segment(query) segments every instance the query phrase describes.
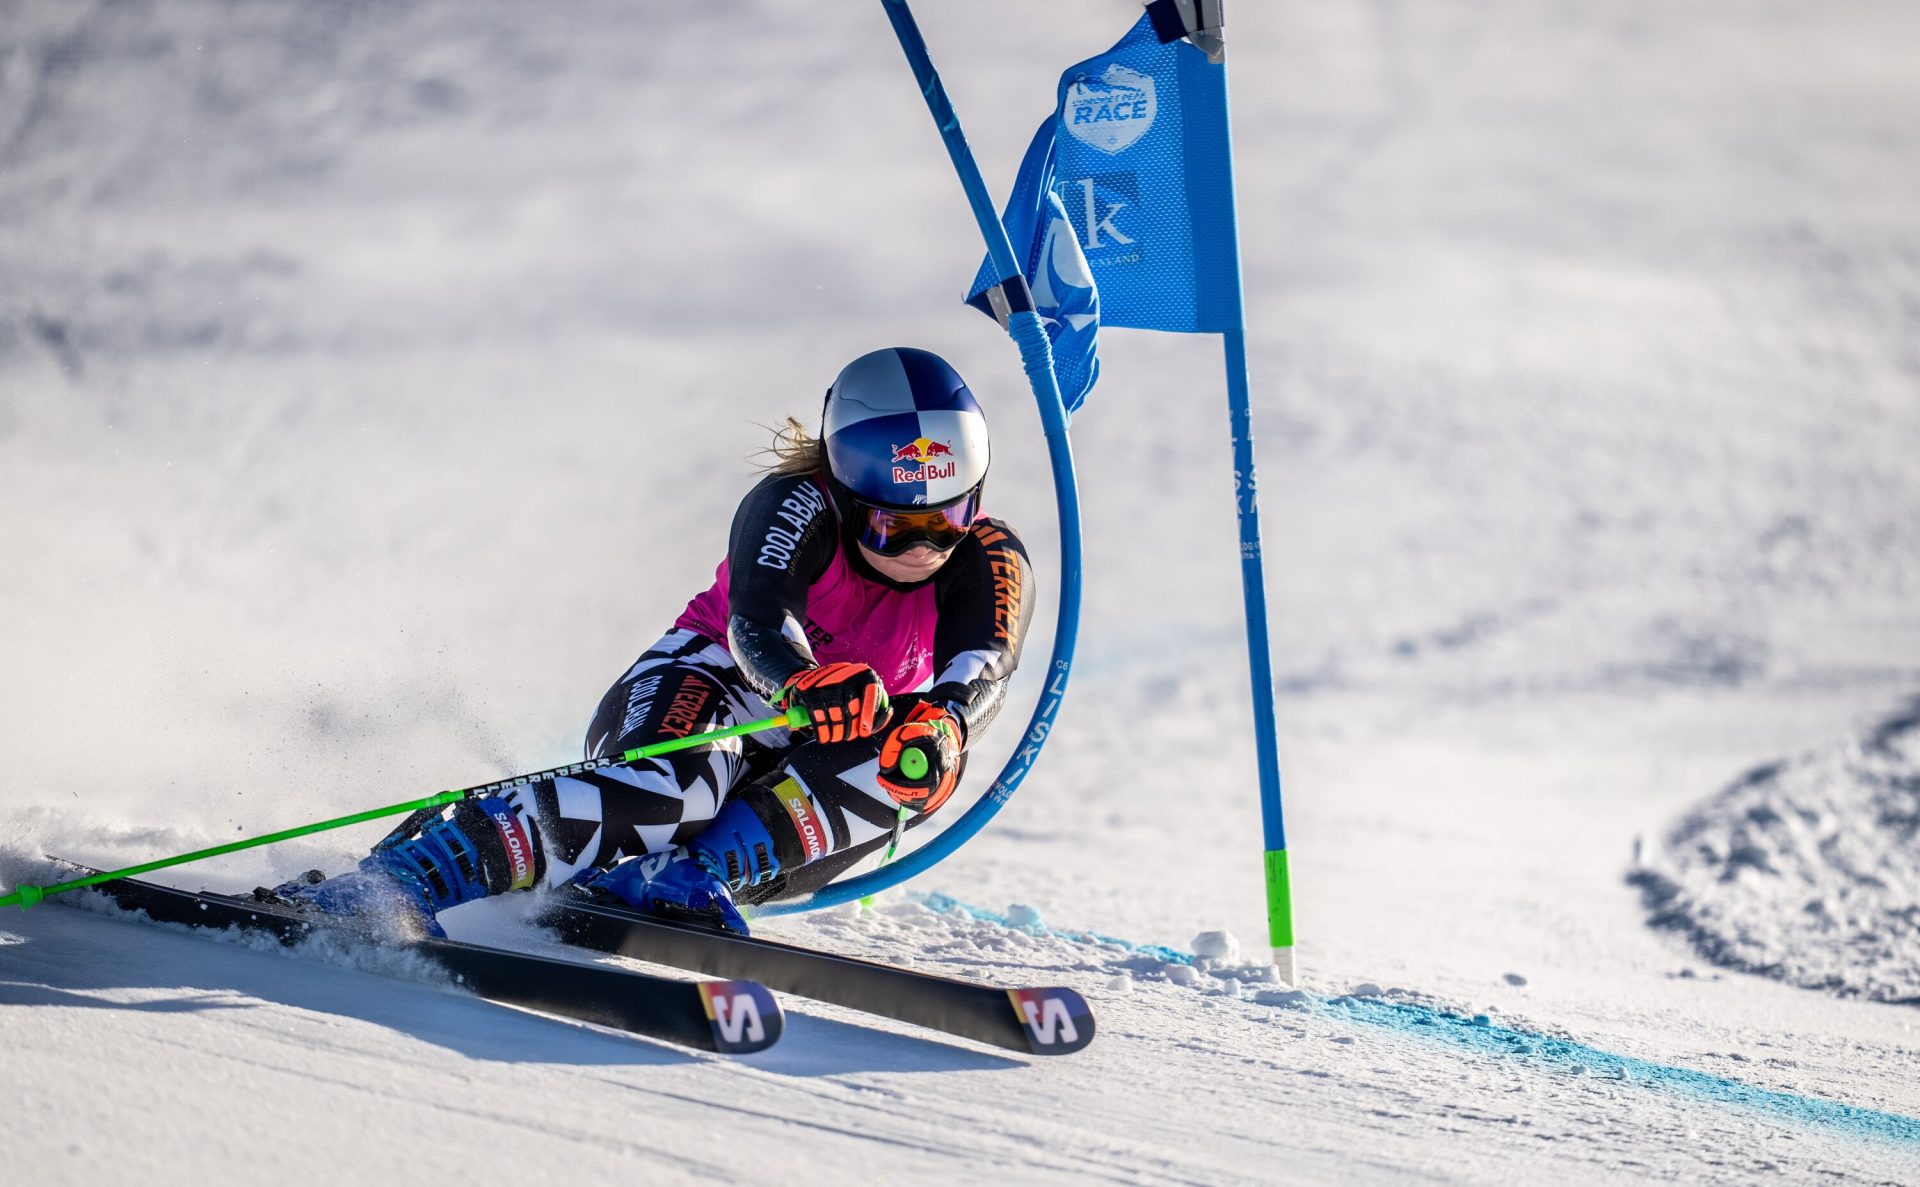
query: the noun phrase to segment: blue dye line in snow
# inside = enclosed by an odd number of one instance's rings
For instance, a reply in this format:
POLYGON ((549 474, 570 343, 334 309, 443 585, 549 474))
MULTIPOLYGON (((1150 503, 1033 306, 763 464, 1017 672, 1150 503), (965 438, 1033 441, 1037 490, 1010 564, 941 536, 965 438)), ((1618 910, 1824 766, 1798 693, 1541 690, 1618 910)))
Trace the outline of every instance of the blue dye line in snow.
MULTIPOLYGON (((1396 1033, 1439 1041, 1481 1054, 1511 1057, 1635 1084, 1650 1091, 1748 1108, 1772 1117, 1920 1147, 1920 1119, 1787 1092, 1765 1089, 1724 1077, 1611 1053, 1579 1042, 1494 1025, 1486 1014, 1469 1017, 1428 1006, 1369 997, 1339 996, 1329 998, 1303 993, 1297 999, 1321 1011, 1396 1033)), ((1193 964, 1194 955, 1158 945, 1143 945, 1098 933, 1052 928, 1035 913, 1016 922, 1012 917, 967 904, 943 893, 918 895, 920 903, 942 914, 956 909, 972 917, 1032 934, 1056 937, 1073 942, 1109 945, 1171 963, 1193 964)))
POLYGON ((1582 1043, 1495 1026, 1484 1014, 1470 1018, 1429 1007, 1376 998, 1342 997, 1316 999, 1322 1010, 1387 1030, 1438 1040, 1482 1054, 1512 1056, 1568 1069, 1579 1068, 1602 1077, 1633 1082, 1655 1091, 1749 1108, 1774 1117, 1920 1147, 1920 1119, 1843 1104, 1815 1097, 1765 1089, 1720 1076, 1615 1054, 1582 1043))

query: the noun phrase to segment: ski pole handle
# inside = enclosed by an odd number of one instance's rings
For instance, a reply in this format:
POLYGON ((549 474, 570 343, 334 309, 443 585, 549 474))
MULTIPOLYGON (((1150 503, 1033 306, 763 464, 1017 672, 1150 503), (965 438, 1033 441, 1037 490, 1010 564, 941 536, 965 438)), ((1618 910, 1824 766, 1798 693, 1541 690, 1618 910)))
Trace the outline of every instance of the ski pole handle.
POLYGON ((899 762, 900 772, 905 779, 912 781, 922 780, 927 777, 931 764, 923 748, 916 746, 907 749, 902 753, 899 762))
POLYGON ((591 771, 784 725, 795 730, 809 724, 805 712, 793 709, 776 716, 665 741, 621 753, 457 790, 444 791, 431 796, 349 815, 48 886, 20 885, 0 898, 0 906, 30 908, 48 896, 203 859, 411 811, 431 812, 452 803, 484 796, 516 785, 591 771))

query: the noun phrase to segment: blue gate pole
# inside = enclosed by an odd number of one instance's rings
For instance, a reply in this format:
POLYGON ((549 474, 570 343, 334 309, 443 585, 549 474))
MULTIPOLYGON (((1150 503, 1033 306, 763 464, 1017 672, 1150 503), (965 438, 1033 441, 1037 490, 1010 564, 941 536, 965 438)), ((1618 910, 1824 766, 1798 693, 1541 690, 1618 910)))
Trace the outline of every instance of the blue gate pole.
POLYGON ((1296 982, 1290 871, 1283 817, 1277 737, 1277 713, 1267 613, 1244 332, 1238 327, 1224 334, 1229 410, 1232 431, 1244 609, 1246 621, 1255 732, 1256 758, 1263 821, 1264 871, 1270 942, 1278 974, 1289 986, 1296 982))
POLYGON ((1039 756, 1064 697, 1077 641, 1082 577, 1080 512, 1066 414, 1053 368, 1050 342, 1032 304, 1025 278, 922 37, 905 0, 881 0, 943 140, 984 239, 999 284, 1003 285, 1011 310, 1007 326, 1022 355, 1023 366, 1036 399, 1052 465, 1061 540, 1061 587, 1057 628, 1045 686, 1019 745, 986 793, 937 837, 906 856, 876 870, 831 884, 805 898, 768 904, 755 912, 767 917, 851 902, 901 883, 940 862, 982 829, 1019 786, 1039 756))
POLYGON ((1233 262, 1233 325, 1223 335, 1229 414, 1234 454, 1235 492, 1255 734, 1256 756, 1263 824, 1264 870, 1270 941, 1274 963, 1281 979, 1290 985, 1296 983, 1291 879, 1283 816, 1277 736, 1277 719, 1260 526, 1247 362, 1242 274, 1237 232, 1237 197, 1234 183, 1230 106, 1227 102, 1221 113, 1227 125, 1226 158, 1229 215, 1221 229, 1233 262))

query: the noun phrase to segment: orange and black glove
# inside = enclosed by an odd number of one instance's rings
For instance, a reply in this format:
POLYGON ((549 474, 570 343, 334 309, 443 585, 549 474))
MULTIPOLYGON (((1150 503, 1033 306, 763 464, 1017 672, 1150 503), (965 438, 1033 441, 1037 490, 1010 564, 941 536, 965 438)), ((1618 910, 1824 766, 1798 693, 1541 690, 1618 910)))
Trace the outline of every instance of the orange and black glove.
POLYGON ((902 721, 886 734, 879 755, 878 782, 901 806, 931 814, 949 798, 958 782, 963 732, 957 717, 944 706, 923 702, 914 705, 902 721))
POLYGON ((783 711, 798 705, 807 715, 818 742, 833 743, 871 737, 884 726, 891 712, 886 691, 877 674, 867 665, 848 662, 838 662, 797 672, 780 691, 772 704, 783 711))

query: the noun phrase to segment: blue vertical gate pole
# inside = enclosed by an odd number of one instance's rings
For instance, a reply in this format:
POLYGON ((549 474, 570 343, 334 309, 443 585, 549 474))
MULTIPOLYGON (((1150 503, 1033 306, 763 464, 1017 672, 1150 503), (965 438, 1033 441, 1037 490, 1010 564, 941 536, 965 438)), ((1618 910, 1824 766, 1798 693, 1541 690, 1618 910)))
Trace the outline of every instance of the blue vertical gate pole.
POLYGON ((1057 627, 1044 688, 1019 746, 986 793, 958 819, 926 845, 882 868, 830 885, 805 898, 760 907, 758 915, 776 915, 847 903, 890 887, 931 868, 980 831, 1017 788, 1038 758, 1064 697, 1077 639, 1082 577, 1080 512, 1065 410, 1054 373, 1050 341, 1033 306, 1027 284, 946 93, 905 0, 881 0, 967 195, 1009 308, 1008 331, 1020 349, 1024 368, 1036 399, 1052 465, 1061 539, 1061 586, 1057 627))
POLYGON ((1282 980, 1292 986, 1296 981, 1290 871, 1283 817, 1274 689, 1260 531, 1244 333, 1238 327, 1224 334, 1229 409, 1233 440, 1243 590, 1251 680, 1257 766, 1263 821, 1265 887, 1272 958, 1282 980))
POLYGON ((1233 180, 1230 102, 1221 111, 1228 125, 1226 160, 1230 216, 1222 229, 1233 263, 1233 325, 1223 336, 1229 414, 1234 454, 1235 491, 1255 733, 1256 755, 1263 824, 1265 890, 1273 961, 1283 982, 1296 984, 1291 880, 1283 816, 1277 737, 1277 720, 1259 514, 1245 335, 1245 315, 1237 227, 1237 199, 1233 180))

